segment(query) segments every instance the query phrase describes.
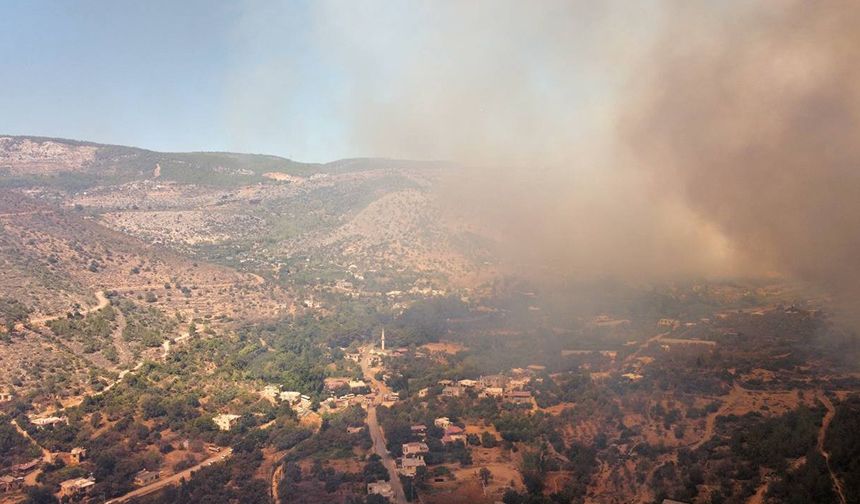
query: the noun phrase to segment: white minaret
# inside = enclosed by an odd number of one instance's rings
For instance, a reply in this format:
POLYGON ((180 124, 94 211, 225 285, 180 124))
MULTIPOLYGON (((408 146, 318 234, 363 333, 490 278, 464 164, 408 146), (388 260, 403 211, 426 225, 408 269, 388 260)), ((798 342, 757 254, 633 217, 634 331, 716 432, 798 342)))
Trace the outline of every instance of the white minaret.
POLYGON ((382 328, 381 337, 381 350, 384 351, 385 349, 385 334, 384 327, 382 328))

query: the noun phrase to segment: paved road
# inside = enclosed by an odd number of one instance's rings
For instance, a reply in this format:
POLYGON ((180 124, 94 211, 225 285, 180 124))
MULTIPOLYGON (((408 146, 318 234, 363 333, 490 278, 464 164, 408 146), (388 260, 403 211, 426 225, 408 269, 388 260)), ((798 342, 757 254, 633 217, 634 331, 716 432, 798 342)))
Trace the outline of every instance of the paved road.
POLYGON ((150 484, 139 488, 119 497, 108 500, 105 504, 116 504, 126 502, 132 498, 139 497, 150 494, 169 486, 178 485, 181 479, 189 480, 192 474, 208 464, 228 459, 232 454, 232 448, 225 448, 225 449, 209 458, 197 465, 186 470, 168 477, 160 479, 150 484))
POLYGON ((377 404, 381 403, 384 395, 390 393, 390 389, 382 382, 375 379, 373 371, 370 365, 370 357, 369 349, 362 349, 361 367, 366 381, 370 383, 376 394, 375 402, 368 406, 366 422, 372 439, 374 452, 381 457, 383 464, 389 472, 391 486, 394 493, 394 502, 398 504, 407 504, 405 493, 397 472, 396 463, 387 450, 384 434, 378 422, 376 409, 377 404))

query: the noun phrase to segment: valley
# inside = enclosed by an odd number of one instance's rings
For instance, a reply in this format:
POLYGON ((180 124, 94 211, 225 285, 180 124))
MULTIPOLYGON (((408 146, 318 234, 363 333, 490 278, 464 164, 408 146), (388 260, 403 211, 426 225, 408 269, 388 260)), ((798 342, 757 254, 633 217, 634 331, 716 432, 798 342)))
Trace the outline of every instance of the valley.
POLYGON ((678 280, 649 285, 558 275, 558 282, 536 281, 500 258, 492 232, 456 217, 434 190, 454 167, 448 164, 361 158, 314 165, 271 156, 218 153, 160 153, 141 149, 35 137, 0 137, 0 476, 0 502, 269 503, 594 503, 708 503, 855 502, 858 498, 856 413, 860 383, 857 336, 829 314, 828 301, 785 279, 678 280))

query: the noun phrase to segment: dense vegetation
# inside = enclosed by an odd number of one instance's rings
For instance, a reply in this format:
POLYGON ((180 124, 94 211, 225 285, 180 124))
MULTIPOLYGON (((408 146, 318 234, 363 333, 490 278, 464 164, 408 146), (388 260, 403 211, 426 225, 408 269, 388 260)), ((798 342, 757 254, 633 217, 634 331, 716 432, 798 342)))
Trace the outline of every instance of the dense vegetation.
POLYGON ((860 397, 852 396, 837 406, 836 413, 829 427, 825 444, 825 448, 830 455, 830 464, 842 481, 848 502, 860 502, 860 397))
POLYGON ((0 415, 0 467, 8 467, 13 465, 27 462, 40 455, 40 451, 28 440, 19 433, 10 422, 10 419, 4 415, 0 415))

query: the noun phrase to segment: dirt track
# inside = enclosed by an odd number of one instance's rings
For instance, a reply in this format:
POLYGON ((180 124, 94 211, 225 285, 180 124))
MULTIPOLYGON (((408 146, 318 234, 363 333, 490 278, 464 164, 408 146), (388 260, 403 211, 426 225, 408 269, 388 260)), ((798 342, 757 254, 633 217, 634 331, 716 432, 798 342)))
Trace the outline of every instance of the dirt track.
MULTIPOLYGON (((108 306, 110 302, 102 290, 95 292, 95 296, 98 302, 95 306, 90 307, 80 310, 80 315, 86 315, 92 312, 100 310, 108 306)), ((29 319, 30 324, 39 325, 43 325, 50 321, 59 319, 64 317, 67 315, 65 314, 46 316, 29 319)))
POLYGON ((824 444, 826 437, 826 433, 830 423, 835 415, 835 409, 832 403, 822 391, 818 397, 824 405, 827 411, 818 434, 817 449, 824 458, 826 463, 826 466, 835 489, 839 497, 841 504, 846 504, 846 499, 841 481, 832 469, 830 462, 830 454, 824 448, 824 444))

